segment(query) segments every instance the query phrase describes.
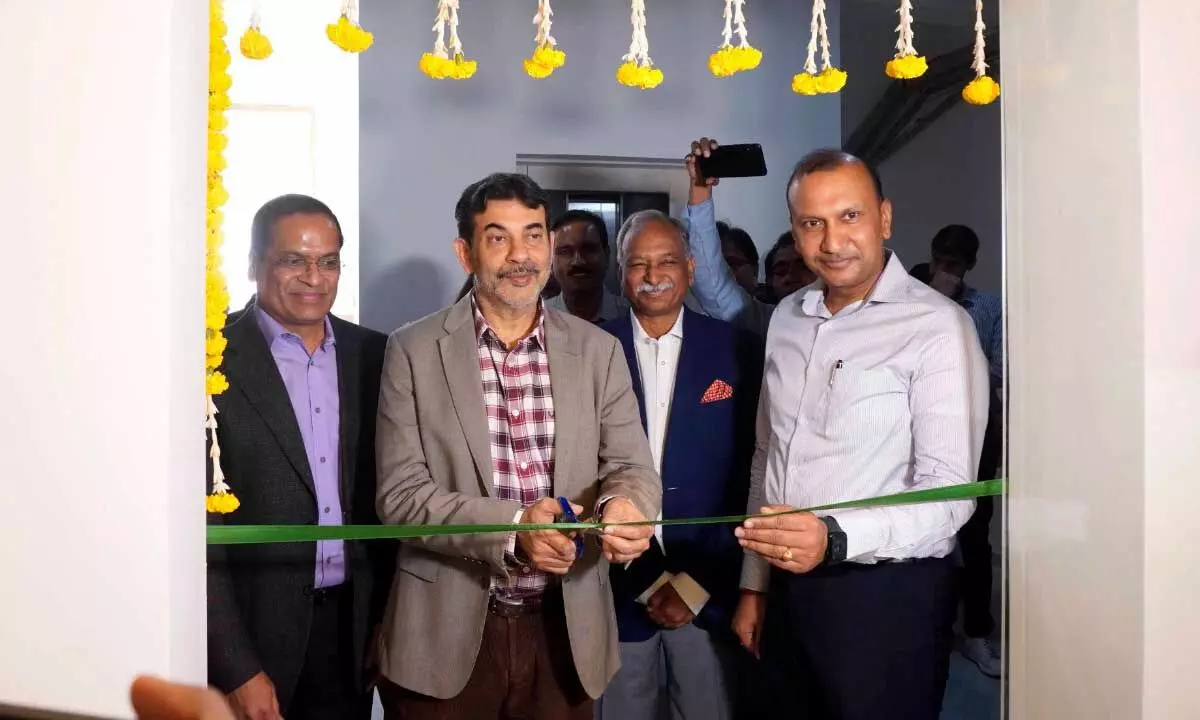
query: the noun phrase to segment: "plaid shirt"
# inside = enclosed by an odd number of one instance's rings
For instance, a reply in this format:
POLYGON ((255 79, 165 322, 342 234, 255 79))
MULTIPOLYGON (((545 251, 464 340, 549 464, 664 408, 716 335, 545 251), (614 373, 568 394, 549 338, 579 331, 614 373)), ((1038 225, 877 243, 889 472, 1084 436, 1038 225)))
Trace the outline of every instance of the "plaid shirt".
MULTIPOLYGON (((535 329, 509 350, 489 326, 477 306, 473 303, 480 372, 488 421, 494 487, 498 498, 519 502, 522 507, 528 507, 543 498, 551 496, 554 465, 555 422, 549 363, 546 350, 543 308, 539 307, 539 320, 535 329)), ((508 578, 496 577, 492 579, 492 593, 504 598, 517 599, 541 595, 549 583, 549 576, 522 564, 508 578)), ((509 561, 517 565, 511 551, 516 546, 511 544, 509 561)))

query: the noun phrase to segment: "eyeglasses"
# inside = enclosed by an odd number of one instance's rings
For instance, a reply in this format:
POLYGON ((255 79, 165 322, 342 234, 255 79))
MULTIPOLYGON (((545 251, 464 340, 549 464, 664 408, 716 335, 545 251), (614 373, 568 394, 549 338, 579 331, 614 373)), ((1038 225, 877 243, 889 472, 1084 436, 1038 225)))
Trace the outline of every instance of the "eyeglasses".
POLYGON ((272 261, 272 266, 276 269, 289 274, 296 274, 306 272, 311 264, 315 266, 319 274, 326 275, 339 274, 343 266, 339 256, 327 256, 314 260, 298 255, 288 255, 272 261))

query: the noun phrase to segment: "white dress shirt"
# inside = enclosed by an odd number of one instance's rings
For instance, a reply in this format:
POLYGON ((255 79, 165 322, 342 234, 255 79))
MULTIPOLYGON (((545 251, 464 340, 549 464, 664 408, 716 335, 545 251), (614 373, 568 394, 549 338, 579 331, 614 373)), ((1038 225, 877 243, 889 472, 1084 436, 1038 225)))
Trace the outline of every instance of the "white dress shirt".
MULTIPOLYGON (((633 338, 645 408, 647 433, 655 469, 661 478, 663 452, 683 337, 683 311, 681 310, 671 329, 657 340, 645 332, 636 316, 631 312, 633 327, 633 338)), ((694 614, 698 614, 709 598, 709 594, 686 573, 664 574, 637 599, 644 603, 664 584, 669 581, 694 614)), ((654 532, 659 546, 666 555, 661 525, 655 525, 654 532)))
MULTIPOLYGON (((807 507, 974 481, 988 414, 988 370, 972 321, 960 306, 908 275, 897 256, 890 252, 883 273, 868 297, 831 315, 825 304, 823 282, 784 298, 774 313, 768 332, 748 512, 756 514, 765 503, 807 507)), ((870 564, 880 560, 946 556, 953 550, 957 531, 973 512, 974 501, 961 501, 832 511, 825 514, 835 517, 847 536, 847 560, 870 564)), ((760 556, 747 554, 741 586, 756 590, 767 589, 769 566, 760 556)))

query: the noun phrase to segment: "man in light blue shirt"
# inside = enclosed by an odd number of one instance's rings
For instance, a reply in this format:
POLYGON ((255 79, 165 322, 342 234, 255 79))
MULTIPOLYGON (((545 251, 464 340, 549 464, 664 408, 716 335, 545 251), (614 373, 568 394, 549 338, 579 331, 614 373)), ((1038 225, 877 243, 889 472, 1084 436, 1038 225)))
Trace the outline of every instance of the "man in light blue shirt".
POLYGON ((732 322, 764 338, 774 306, 754 297, 739 284, 723 256, 712 197, 713 188, 720 181, 715 178, 702 178, 696 167, 696 159, 708 156, 717 146, 716 141, 704 138, 693 143, 685 162, 691 179, 688 205, 684 214, 689 229, 688 240, 689 248, 695 260, 695 271, 692 294, 703 312, 713 317, 732 322))

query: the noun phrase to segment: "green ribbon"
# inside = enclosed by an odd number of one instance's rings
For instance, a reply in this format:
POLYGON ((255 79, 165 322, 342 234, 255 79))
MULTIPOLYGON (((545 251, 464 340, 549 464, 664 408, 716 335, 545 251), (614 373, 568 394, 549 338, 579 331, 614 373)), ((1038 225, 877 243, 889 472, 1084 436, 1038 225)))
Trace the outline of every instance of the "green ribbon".
POLYGON ((1004 494, 1005 480, 997 479, 835 503, 765 515, 741 515, 616 523, 586 522, 574 523, 523 524, 393 525, 211 525, 207 527, 207 543, 214 545, 253 544, 334 540, 380 540, 552 530, 573 532, 600 531, 609 526, 662 526, 740 524, 753 517, 772 517, 797 513, 954 501, 1004 494))

